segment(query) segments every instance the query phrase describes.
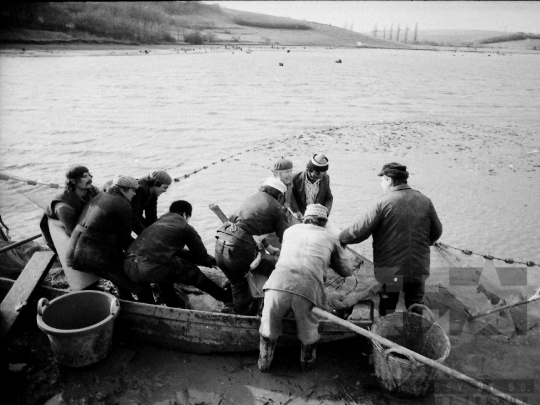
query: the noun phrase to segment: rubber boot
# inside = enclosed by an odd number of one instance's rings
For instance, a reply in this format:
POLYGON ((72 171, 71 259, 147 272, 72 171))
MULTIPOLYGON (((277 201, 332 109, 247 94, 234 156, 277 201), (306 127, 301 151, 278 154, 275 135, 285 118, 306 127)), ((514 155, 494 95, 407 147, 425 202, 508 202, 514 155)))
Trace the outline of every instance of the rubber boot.
POLYGON ((277 340, 267 338, 261 335, 260 338, 260 353, 258 363, 259 370, 262 372, 267 372, 269 369, 274 355, 274 351, 276 346, 277 340))
POLYGON ((316 359, 316 342, 310 345, 306 345, 302 343, 301 346, 301 354, 300 361, 301 367, 303 371, 309 371, 312 369, 316 359))

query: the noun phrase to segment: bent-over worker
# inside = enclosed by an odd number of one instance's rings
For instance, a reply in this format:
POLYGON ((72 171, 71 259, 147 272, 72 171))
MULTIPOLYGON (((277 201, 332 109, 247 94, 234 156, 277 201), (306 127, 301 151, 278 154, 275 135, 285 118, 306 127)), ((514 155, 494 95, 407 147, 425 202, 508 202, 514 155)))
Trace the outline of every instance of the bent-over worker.
POLYGON ((113 181, 112 186, 107 192, 99 194, 90 201, 84 208, 69 241, 67 256, 68 264, 80 271, 90 272, 107 279, 115 284, 122 299, 132 300, 130 291, 138 295, 139 300, 150 303, 154 303, 149 286, 135 283, 128 278, 123 269, 124 250, 131 241, 132 221, 132 212, 130 201, 135 194, 138 183, 134 178, 127 176, 117 176, 113 181))
MULTIPOLYGON (((269 177, 257 192, 246 199, 242 205, 216 233, 215 257, 219 267, 230 281, 233 293, 234 309, 236 313, 244 315, 254 315, 257 311, 257 301, 252 298, 246 276, 250 270, 252 264, 263 247, 273 255, 279 255, 279 249, 270 245, 266 239, 256 242, 255 237, 262 236, 274 232, 281 242, 284 232, 289 226, 285 209, 282 204, 283 194, 286 190, 286 186, 278 179, 269 177)), ((271 273, 275 266, 275 259, 263 254, 262 259, 254 271, 267 276, 271 273)))
POLYGON ((327 275, 327 270, 330 265, 335 272, 344 277, 352 276, 352 266, 339 242, 338 237, 325 227, 327 220, 327 208, 319 204, 309 204, 305 210, 304 223, 291 226, 284 232, 281 253, 274 270, 263 287, 265 292, 264 303, 260 328, 260 351, 258 366, 261 371, 267 371, 271 364, 278 337, 282 335, 282 320, 291 309, 294 313, 301 347, 301 368, 306 371, 312 369, 316 356, 316 344, 319 339, 318 327, 319 321, 317 316, 311 312, 314 306, 325 309, 326 297, 324 285, 327 275))
POLYGON ((171 307, 186 308, 186 302, 182 302, 175 292, 173 283, 181 283, 194 286, 207 293, 217 300, 224 302, 232 302, 232 293, 222 288, 212 281, 195 264, 211 267, 216 265, 215 258, 209 255, 198 233, 189 223, 192 213, 192 205, 186 201, 180 200, 172 203, 168 212, 143 231, 127 250, 124 262, 124 270, 133 282, 158 283, 165 303, 171 307), (186 245, 189 250, 185 250, 186 245))

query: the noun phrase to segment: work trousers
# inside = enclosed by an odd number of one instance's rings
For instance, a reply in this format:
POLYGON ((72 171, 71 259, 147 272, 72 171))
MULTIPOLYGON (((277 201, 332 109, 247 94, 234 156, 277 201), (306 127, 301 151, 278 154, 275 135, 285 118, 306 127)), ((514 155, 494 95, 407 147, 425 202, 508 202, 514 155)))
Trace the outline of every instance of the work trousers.
MULTIPOLYGON (((217 264, 231 283, 234 306, 235 313, 243 315, 253 315, 257 313, 257 301, 252 297, 246 276, 250 270, 250 265, 256 257, 256 250, 250 251, 238 244, 228 242, 218 238, 215 247, 215 256, 217 264)), ((270 259, 263 258, 255 271, 263 275, 269 276, 275 267, 275 263, 270 259)))
POLYGON ((380 300, 379 305, 379 315, 384 316, 393 313, 395 310, 399 300, 400 292, 404 292, 405 305, 407 309, 413 304, 422 303, 425 290, 425 285, 424 281, 418 281, 418 279, 409 279, 405 277, 396 276, 399 279, 394 282, 384 284, 379 292, 379 296, 380 300))
POLYGON ((76 228, 73 232, 69 242, 66 257, 66 264, 80 271, 89 272, 106 279, 110 280, 117 288, 121 299, 133 300, 130 293, 141 294, 148 292, 150 288, 149 284, 133 282, 123 271, 123 264, 124 254, 122 248, 119 244, 115 243, 110 240, 106 240, 88 233, 84 233, 76 228))
POLYGON ((207 293, 215 299, 224 302, 228 302, 233 299, 226 291, 211 280, 194 264, 179 257, 175 257, 167 264, 158 263, 141 256, 131 255, 124 259, 124 270, 131 280, 136 282, 155 283, 159 285, 163 299, 168 307, 186 308, 186 302, 178 297, 174 289, 174 283, 180 283, 193 286, 207 293))
POLYGON ((282 320, 291 310, 294 312, 297 328, 297 335, 300 341, 305 345, 309 345, 313 344, 319 340, 320 336, 318 332, 319 319, 312 311, 314 304, 307 299, 297 294, 291 292, 278 290, 269 289, 265 291, 264 304, 259 332, 264 337, 274 340, 282 335, 282 320))

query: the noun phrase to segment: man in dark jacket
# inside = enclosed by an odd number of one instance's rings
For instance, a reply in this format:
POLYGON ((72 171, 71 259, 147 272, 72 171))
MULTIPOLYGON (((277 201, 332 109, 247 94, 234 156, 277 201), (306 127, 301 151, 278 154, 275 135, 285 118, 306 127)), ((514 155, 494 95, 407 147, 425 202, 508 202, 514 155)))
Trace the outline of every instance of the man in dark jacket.
MULTIPOLYGON (((117 286, 121 298, 131 300, 131 292, 142 294, 149 290, 149 284, 138 284, 130 280, 123 271, 124 250, 131 241, 132 223, 132 211, 130 203, 139 184, 134 178, 127 176, 118 176, 112 181, 112 186, 107 192, 98 194, 84 207, 78 223, 71 236, 66 257, 68 264, 78 270, 92 273, 111 281, 117 286)), ((142 299, 146 302, 153 302, 147 295, 142 299)))
POLYGON ((158 198, 162 193, 166 192, 172 182, 172 178, 165 171, 160 170, 154 172, 148 176, 138 180, 139 187, 131 202, 133 213, 133 230, 138 236, 147 227, 157 221, 157 204, 158 198))
POLYGON ((145 229, 129 247, 124 260, 124 270, 131 280, 138 283, 143 282, 158 283, 164 300, 167 306, 185 308, 187 303, 182 301, 175 293, 174 283, 181 283, 194 286, 207 293, 217 300, 224 302, 232 302, 232 296, 230 292, 223 289, 203 274, 196 264, 211 267, 216 265, 216 260, 209 255, 197 231, 188 223, 192 214, 192 206, 186 201, 179 200, 172 203, 169 212, 160 217, 157 221, 145 229), (183 250, 186 245, 189 250, 183 250))
POLYGON ((407 184, 409 174, 406 167, 398 163, 390 163, 384 165, 380 173, 384 195, 380 197, 356 223, 340 232, 339 238, 342 245, 362 242, 373 235, 373 252, 375 277, 381 284, 379 312, 381 316, 394 312, 398 302, 400 291, 404 291, 406 308, 422 301, 424 294, 424 284, 430 269, 430 248, 442 235, 442 226, 431 200, 419 192, 410 188, 407 184))
POLYGON ((293 176, 292 183, 292 191, 291 210, 301 219, 306 209, 307 205, 312 204, 320 204, 326 206, 329 216, 333 202, 333 197, 330 187, 330 179, 327 173, 329 167, 328 160, 324 154, 320 153, 313 156, 307 164, 305 170, 293 176))
POLYGON ((268 276, 274 268, 276 260, 264 255, 259 264, 254 263, 258 253, 263 247, 273 255, 278 255, 280 250, 267 243, 264 235, 274 232, 281 243, 284 231, 290 226, 286 216, 286 211, 282 203, 284 194, 287 188, 280 180, 270 176, 261 187, 258 192, 249 197, 242 205, 217 232, 215 250, 215 256, 219 267, 231 282, 235 312, 244 315, 254 315, 257 311, 256 301, 251 295, 246 275, 252 268, 261 274, 268 276))

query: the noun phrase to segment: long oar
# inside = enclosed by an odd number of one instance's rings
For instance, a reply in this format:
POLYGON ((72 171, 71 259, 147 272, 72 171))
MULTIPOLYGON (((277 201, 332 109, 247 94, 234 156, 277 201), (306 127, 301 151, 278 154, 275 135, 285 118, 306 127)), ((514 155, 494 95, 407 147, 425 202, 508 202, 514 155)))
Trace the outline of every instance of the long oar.
POLYGON ((478 388, 495 396, 503 399, 511 404, 524 405, 528 405, 521 401, 495 389, 492 387, 475 380, 435 361, 399 345, 387 339, 353 324, 347 321, 333 315, 315 306, 312 311, 317 315, 347 328, 381 344, 388 347, 396 349, 411 356, 416 360, 439 370, 449 375, 478 388))
POLYGON ((469 317, 468 320, 473 320, 486 315, 513 307, 530 303, 539 299, 540 299, 540 286, 537 291, 529 298, 516 303, 507 305, 500 307, 494 308, 490 310, 483 312, 477 314, 469 317))
POLYGON ((42 234, 41 233, 25 239, 18 242, 13 243, 4 247, 0 249, 0 254, 10 250, 21 245, 29 242, 38 238, 42 236, 42 234))

